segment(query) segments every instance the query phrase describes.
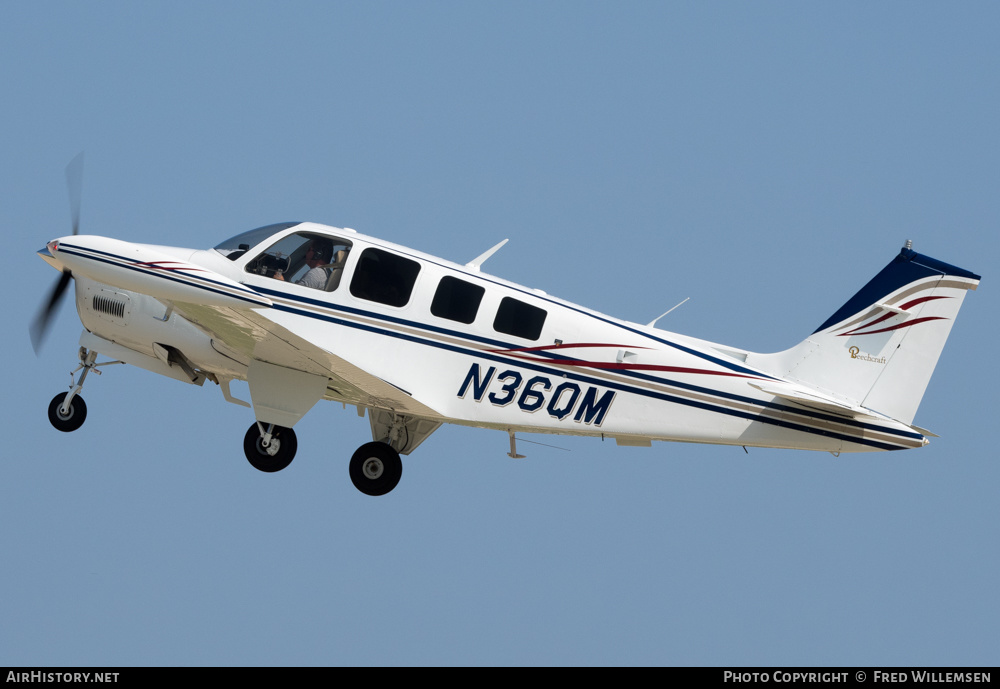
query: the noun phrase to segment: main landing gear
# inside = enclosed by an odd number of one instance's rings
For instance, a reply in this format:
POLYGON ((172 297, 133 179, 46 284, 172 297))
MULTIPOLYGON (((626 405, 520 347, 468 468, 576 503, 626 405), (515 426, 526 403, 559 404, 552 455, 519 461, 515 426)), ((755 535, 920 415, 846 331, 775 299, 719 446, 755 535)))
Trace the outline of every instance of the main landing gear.
POLYGON ((48 407, 48 418, 53 427, 62 432, 71 432, 80 428, 86 419, 87 413, 87 406, 79 393, 89 372, 93 370, 95 374, 100 375, 99 366, 123 363, 119 361, 111 361, 100 363, 96 363, 97 352, 89 351, 82 346, 77 353, 81 364, 71 372, 70 392, 57 394, 51 401, 48 407), (77 381, 75 374, 82 369, 82 373, 77 381))
MULTIPOLYGON (((385 442, 370 442, 361 446, 351 458, 349 468, 350 478, 357 489, 366 495, 375 496, 385 495, 396 487, 402 475, 402 463, 399 453, 385 442)), ((293 429, 257 422, 248 429, 244 439, 244 452, 251 465, 262 472, 273 473, 286 468, 292 461, 297 449, 297 440, 293 429)))
MULTIPOLYGON (((356 488, 367 495, 378 496, 388 493, 399 483, 402 473, 402 463, 399 453, 384 442, 371 442, 363 445, 352 456, 349 467, 350 477, 356 488)), ((244 452, 251 465, 262 472, 273 473, 286 468, 292 461, 297 449, 295 430, 270 424, 265 425, 258 422, 250 426, 244 438, 244 452)))
POLYGON ((293 429, 270 424, 266 425, 257 422, 248 429, 244 439, 244 449, 246 457, 253 467, 263 472, 271 473, 279 471, 285 468, 293 461, 297 448, 297 439, 293 429))
POLYGON ((399 453, 394 450, 390 445, 382 442, 371 442, 363 445, 355 452, 351 459, 349 469, 351 479, 356 488, 367 495, 377 496, 386 494, 398 485, 402 472, 402 464, 399 453))

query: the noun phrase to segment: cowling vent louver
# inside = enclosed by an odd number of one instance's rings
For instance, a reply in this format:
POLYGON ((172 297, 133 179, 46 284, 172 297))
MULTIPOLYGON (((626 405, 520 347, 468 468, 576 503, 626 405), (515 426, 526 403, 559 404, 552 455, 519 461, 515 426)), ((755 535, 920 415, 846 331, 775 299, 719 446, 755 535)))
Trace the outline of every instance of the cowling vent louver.
POLYGON ((125 315, 125 302, 121 300, 109 298, 101 295, 94 295, 92 304, 95 311, 107 314, 117 318, 123 319, 125 315))

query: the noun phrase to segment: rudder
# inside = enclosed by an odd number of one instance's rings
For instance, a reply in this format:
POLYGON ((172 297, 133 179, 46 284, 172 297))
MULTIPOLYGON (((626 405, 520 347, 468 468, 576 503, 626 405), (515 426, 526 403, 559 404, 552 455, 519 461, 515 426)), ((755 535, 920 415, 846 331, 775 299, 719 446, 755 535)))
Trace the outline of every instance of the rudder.
POLYGON ((908 242, 899 255, 802 343, 784 352, 755 356, 752 363, 768 371, 799 382, 906 423, 911 424, 967 291, 977 289, 981 276, 913 251, 908 242))

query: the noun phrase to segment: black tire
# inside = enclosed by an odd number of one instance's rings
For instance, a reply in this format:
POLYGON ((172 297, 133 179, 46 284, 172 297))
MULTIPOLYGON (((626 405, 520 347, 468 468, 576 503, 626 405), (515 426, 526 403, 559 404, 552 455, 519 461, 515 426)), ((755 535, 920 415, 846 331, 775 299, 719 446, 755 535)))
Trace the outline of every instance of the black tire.
POLYGON ((297 448, 297 440, 293 429, 275 426, 272 432, 272 442, 278 442, 278 451, 272 456, 262 447, 262 438, 256 422, 248 430, 244 439, 244 449, 246 457, 252 466, 262 472, 271 473, 279 471, 287 467, 293 461, 297 448))
POLYGON ((81 427, 86 419, 87 413, 87 407, 82 397, 78 395, 73 398, 70 404, 68 415, 64 416, 59 411, 68 393, 60 393, 53 398, 48 407, 48 418, 53 427, 62 432, 72 432, 81 427))
POLYGON ((402 470, 402 464, 399 454, 387 444, 380 442, 372 442, 364 444, 355 452, 350 461, 350 476, 353 483, 358 490, 367 495, 374 496, 385 495, 395 488, 401 478, 402 470))

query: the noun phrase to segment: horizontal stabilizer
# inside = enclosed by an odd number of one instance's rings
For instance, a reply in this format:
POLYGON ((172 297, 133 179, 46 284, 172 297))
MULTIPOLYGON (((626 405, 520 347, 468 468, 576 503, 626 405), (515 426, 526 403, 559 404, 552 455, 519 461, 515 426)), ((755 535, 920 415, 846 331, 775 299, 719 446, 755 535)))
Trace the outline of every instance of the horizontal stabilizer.
POLYGON ((761 384, 749 382, 750 386, 768 394, 803 405, 810 408, 817 409, 853 417, 860 417, 879 418, 879 416, 871 411, 859 406, 846 403, 839 400, 794 386, 771 383, 761 384))

